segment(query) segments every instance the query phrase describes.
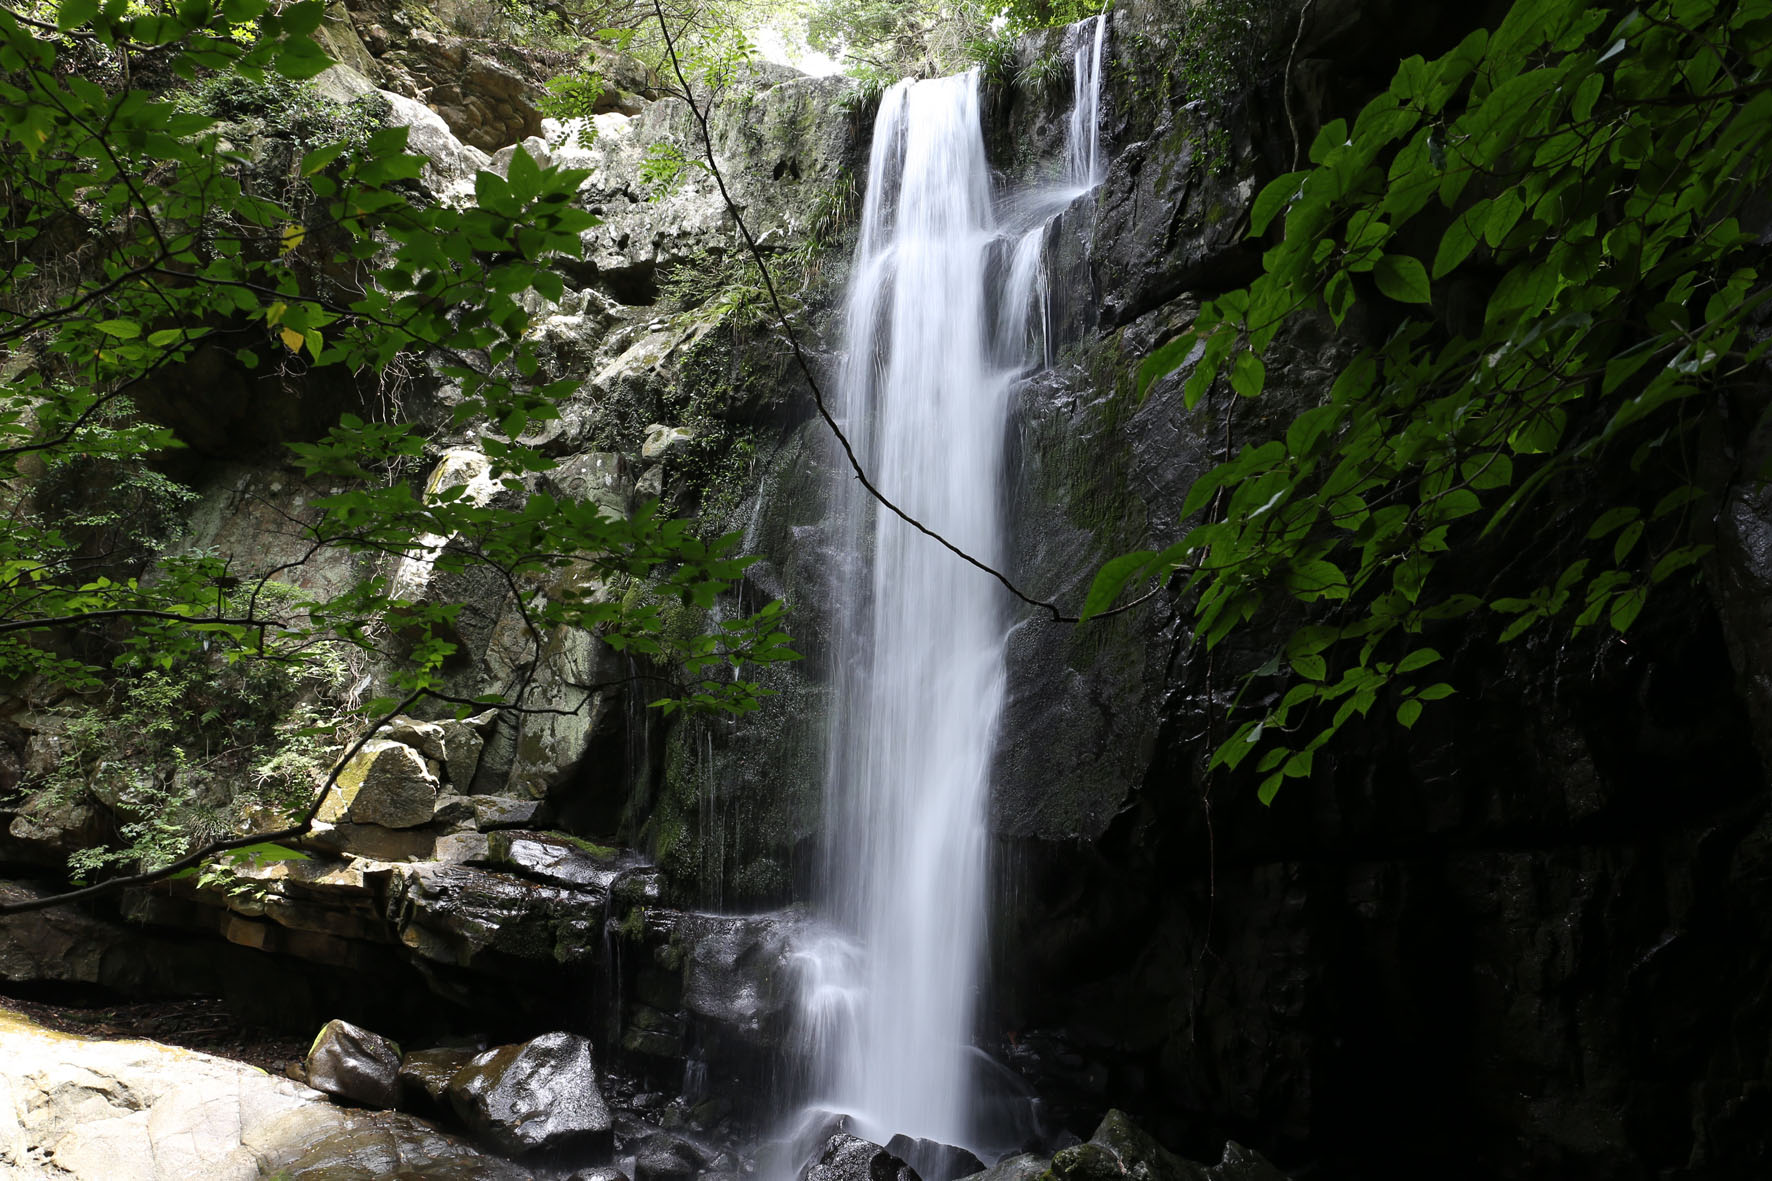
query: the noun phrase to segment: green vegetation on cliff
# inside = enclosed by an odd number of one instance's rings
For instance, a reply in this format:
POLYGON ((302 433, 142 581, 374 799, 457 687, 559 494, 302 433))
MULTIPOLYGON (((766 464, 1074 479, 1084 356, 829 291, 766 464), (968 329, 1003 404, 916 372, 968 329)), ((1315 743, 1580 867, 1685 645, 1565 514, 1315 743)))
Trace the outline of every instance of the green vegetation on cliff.
POLYGON ((1346 722, 1382 704, 1406 727, 1455 687, 1436 676, 1444 647, 1478 634, 1504 643, 1538 628, 1629 630, 1658 584, 1693 573, 1722 491, 1702 470, 1705 436, 1758 430, 1766 410, 1766 194, 1772 184, 1772 0, 1659 0, 1634 8, 1520 0, 1495 30, 1479 30, 1434 62, 1411 57, 1354 121, 1327 124, 1308 149, 1311 167, 1273 179, 1254 201, 1253 234, 1279 227, 1256 281, 1205 304, 1192 328, 1156 351, 1141 371, 1141 389, 1181 369, 1190 407, 1222 378, 1244 399, 1262 396, 1269 365, 1297 317, 1326 316, 1348 337, 1366 342, 1323 394, 1271 437, 1248 442, 1193 487, 1184 515, 1198 522, 1174 547, 1116 558, 1099 574, 1086 614, 1106 609, 1130 584, 1178 575, 1188 580, 1198 636, 1210 647, 1288 599, 1304 605, 1306 621, 1245 685, 1240 723, 1212 755, 1213 767, 1255 763, 1263 800, 1312 771, 1314 756, 1346 722))
MULTIPOLYGON (((520 150, 502 175, 482 170, 464 209, 427 198, 420 183, 427 161, 406 151, 407 129, 345 121, 338 141, 295 156, 285 176, 240 155, 209 116, 167 96, 170 79, 200 80, 200 95, 281 93, 332 64, 314 40, 324 5, 240 0, 155 12, 123 0, 67 0, 59 8, 0 6, 0 397, 0 482, 7 510, 0 536, 0 675, 29 699, 111 693, 122 719, 138 715, 150 686, 228 683, 227 666, 261 664, 296 680, 355 651, 372 662, 380 695, 362 708, 381 717, 430 697, 478 708, 445 695, 445 668, 460 645, 460 600, 425 589, 449 574, 489 576, 503 585, 529 644, 560 628, 591 629, 618 652, 671 657, 658 596, 707 608, 744 570, 731 538, 708 539, 645 508, 628 516, 545 490, 554 460, 521 442, 577 383, 541 381, 527 306, 563 295, 556 262, 578 257, 594 217, 571 200, 585 173, 541 167, 520 150), (156 557, 157 523, 139 514, 58 512, 51 493, 70 471, 96 472, 150 506, 179 495, 162 474, 206 417, 252 419, 204 388, 220 372, 268 399, 351 406, 293 433, 292 462, 322 490, 307 519, 284 522, 299 534, 298 556, 271 569, 245 569, 200 548, 156 557), (420 360, 442 377, 443 430, 474 444, 451 452, 425 488, 413 485, 411 465, 427 456, 424 428, 390 413, 372 396, 378 374, 420 360), (345 555, 349 584, 305 597, 283 592, 326 553, 345 555), (646 578, 658 593, 641 604, 605 589, 646 578)), ((756 684, 732 675, 749 660, 791 659, 771 606, 691 643, 672 702, 739 711, 754 704, 756 684)), ((148 868, 178 864, 210 835, 235 844, 265 839, 203 822, 130 841, 126 859, 148 868)), ((183 747, 142 769, 154 781, 137 793, 165 818, 203 813, 183 747)), ((264 794, 276 836, 306 828, 322 800, 297 786, 264 794)), ((259 749, 257 739, 233 742, 243 758, 259 749)))

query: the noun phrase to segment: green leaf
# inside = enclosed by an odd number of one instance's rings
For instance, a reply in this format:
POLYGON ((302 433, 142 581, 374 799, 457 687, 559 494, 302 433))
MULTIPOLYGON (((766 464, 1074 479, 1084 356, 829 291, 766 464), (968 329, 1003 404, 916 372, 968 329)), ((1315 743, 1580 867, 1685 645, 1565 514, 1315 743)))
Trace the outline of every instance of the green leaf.
POLYGON ((1497 195, 1490 205, 1483 223, 1483 239, 1492 248, 1499 247, 1518 221, 1524 209, 1524 202, 1517 188, 1509 188, 1497 195))
POLYGON ((1322 656, 1313 654, 1289 657, 1289 664, 1300 675, 1311 681, 1323 681, 1327 676, 1328 672, 1326 659, 1322 656))
POLYGON ((1616 506, 1603 513, 1587 531, 1586 536, 1587 540, 1596 540, 1639 518, 1640 510, 1632 506, 1616 506))
POLYGON ((1260 356, 1254 352, 1246 351, 1238 355, 1233 365, 1231 379, 1232 388, 1239 395, 1246 398, 1257 397, 1261 392, 1265 381, 1266 367, 1260 356))
POLYGON ((1318 625, 1308 625, 1296 629, 1287 642, 1286 652, 1289 657, 1303 656, 1322 652, 1340 637, 1340 629, 1318 625))
MULTIPOLYGON (((314 77, 334 64, 326 52, 311 40, 302 39, 288 42, 273 57, 271 64, 274 71, 284 77, 294 80, 301 80, 314 77)), ((320 5, 315 3, 310 6, 318 10, 320 5)), ((300 5, 305 9, 311 5, 300 5)))
POLYGON ((1431 297, 1430 286, 1426 270, 1420 261, 1411 256, 1386 254, 1379 259, 1373 270, 1373 277, 1381 292, 1391 299, 1406 303, 1428 303, 1431 297))
POLYGON ((63 30, 71 30, 87 23, 98 13, 100 7, 99 0, 63 0, 56 14, 56 26, 63 30))
POLYGON ((1635 587, 1620 594, 1614 598, 1608 616, 1610 624, 1617 632, 1625 632, 1639 615, 1646 601, 1647 588, 1635 587))
POLYGON ((1463 476, 1473 490, 1488 490, 1505 487, 1513 482, 1513 462, 1507 455, 1497 452, 1489 452, 1471 458, 1463 462, 1460 469, 1463 476))
POLYGON ((1442 278, 1463 262, 1475 247, 1478 238, 1473 228, 1473 219, 1479 215, 1474 207, 1457 216, 1443 234, 1435 256, 1432 274, 1434 279, 1442 278))
POLYGON ((1396 716, 1399 723, 1406 728, 1412 728, 1422 712, 1423 706, 1420 700, 1412 698, 1401 703, 1397 710, 1396 716))
POLYGON ((1139 551, 1114 558, 1103 565, 1096 575, 1079 616, 1079 622, 1085 622, 1111 608, 1128 582, 1142 576, 1156 556, 1155 551, 1139 551))
POLYGON ((1157 381, 1178 369, 1199 350, 1203 352, 1203 346, 1194 332, 1187 332, 1170 340, 1152 352, 1139 367, 1137 378, 1137 395, 1141 402, 1148 394, 1150 387, 1157 381))
POLYGON ((1303 171, 1282 174, 1264 186, 1251 207, 1251 225, 1250 236, 1258 237, 1264 234, 1276 215, 1288 205, 1301 191, 1301 180, 1310 173, 1303 171))
POLYGON ((1395 667, 1398 674, 1407 673, 1423 668, 1440 660, 1441 656, 1435 649, 1425 648, 1411 652, 1395 667))
POLYGON ((301 159, 300 170, 303 176, 312 177, 321 172, 346 150, 348 144, 341 142, 336 144, 325 146, 305 154, 301 159))
POLYGON ((539 167, 522 146, 518 144, 508 167, 507 176, 513 198, 519 201, 527 203, 540 193, 542 186, 542 176, 539 167))
POLYGON ((1325 303, 1334 323, 1339 326, 1354 303, 1355 293, 1350 274, 1343 269, 1332 275, 1325 286, 1324 295, 1325 303))
POLYGON ((140 325, 132 321, 117 319, 111 319, 98 322, 95 326, 102 333, 120 339, 132 339, 140 336, 141 330, 140 325))
POLYGON ((1335 598, 1345 598, 1348 590, 1346 578, 1340 568, 1333 563, 1322 559, 1316 559, 1295 564, 1287 576, 1287 585, 1298 597, 1308 600, 1320 597, 1335 598))

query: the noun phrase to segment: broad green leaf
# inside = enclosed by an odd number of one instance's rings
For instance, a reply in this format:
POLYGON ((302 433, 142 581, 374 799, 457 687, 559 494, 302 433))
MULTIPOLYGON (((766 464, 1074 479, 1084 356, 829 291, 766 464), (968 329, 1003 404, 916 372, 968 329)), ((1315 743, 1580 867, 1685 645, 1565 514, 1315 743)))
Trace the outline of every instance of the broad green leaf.
POLYGON ((1389 298, 1406 303, 1428 303, 1432 297, 1426 270, 1420 261, 1411 256, 1386 254, 1377 261, 1372 271, 1377 287, 1389 298))
POLYGON ((1274 218, 1299 194, 1301 179, 1310 174, 1301 171, 1282 174, 1264 186, 1251 207, 1251 237, 1257 237, 1263 235, 1274 218))
POLYGON ((1524 209, 1524 202, 1517 188, 1509 188, 1497 195, 1490 204, 1482 222, 1483 241, 1492 248, 1499 247, 1508 234, 1518 222, 1524 209))
POLYGON ((1435 255, 1432 274, 1434 279, 1442 278, 1462 263, 1475 247, 1478 237, 1473 228, 1474 220, 1481 216, 1476 206, 1454 218, 1443 235, 1435 255))
POLYGON ((1240 397, 1251 398, 1258 396, 1262 391, 1266 375, 1266 366, 1259 355, 1249 350, 1238 355, 1232 367, 1231 382, 1232 388, 1240 397))
POLYGON ((1647 588, 1635 587, 1618 595, 1612 602, 1608 617, 1611 626, 1618 632, 1625 632, 1637 618, 1646 602, 1647 588))
POLYGON ((90 21, 98 12, 100 8, 99 0, 63 0, 56 14, 56 26, 63 30, 72 30, 90 21))
POLYGON ((1148 394, 1150 387, 1157 381, 1175 371, 1198 353, 1203 353, 1204 347, 1194 333, 1186 332, 1158 347, 1140 365, 1137 377, 1137 395, 1141 402, 1148 394))
POLYGON ((1399 674, 1415 671, 1436 662, 1441 659, 1440 654, 1432 648, 1423 648, 1411 653, 1398 663, 1396 670, 1399 674))
POLYGON ((1307 625, 1294 631, 1287 644, 1287 654, 1294 657, 1320 653, 1340 637, 1340 629, 1319 625, 1307 625))
POLYGON ((1323 656, 1315 654, 1303 654, 1290 657, 1288 662, 1298 674, 1312 681, 1323 681, 1327 675, 1327 663, 1323 656))
POLYGON ((1603 537, 1628 523, 1637 519, 1640 515, 1640 510, 1633 506, 1616 506, 1603 513, 1587 531, 1586 536, 1588 540, 1596 540, 1603 537))
POLYGON ((1156 555, 1153 551, 1139 551, 1111 559, 1098 571, 1079 616, 1079 622, 1085 622, 1111 608, 1127 584, 1142 575, 1150 566, 1156 555))

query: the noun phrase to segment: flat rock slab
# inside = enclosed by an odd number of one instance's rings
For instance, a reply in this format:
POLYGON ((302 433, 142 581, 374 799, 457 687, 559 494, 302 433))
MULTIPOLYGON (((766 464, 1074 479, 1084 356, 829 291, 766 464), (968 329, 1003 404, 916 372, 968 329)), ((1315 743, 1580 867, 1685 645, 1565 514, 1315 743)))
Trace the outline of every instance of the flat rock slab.
POLYGON ((403 1172, 451 1181, 518 1181, 530 1174, 401 1114, 351 1112, 334 1106, 318 1091, 239 1062, 146 1041, 102 1041, 48 1030, 13 1012, 0 1011, 0 1176, 65 1181, 255 1181, 281 1173, 293 1179, 336 1181, 396 1175, 403 1172))

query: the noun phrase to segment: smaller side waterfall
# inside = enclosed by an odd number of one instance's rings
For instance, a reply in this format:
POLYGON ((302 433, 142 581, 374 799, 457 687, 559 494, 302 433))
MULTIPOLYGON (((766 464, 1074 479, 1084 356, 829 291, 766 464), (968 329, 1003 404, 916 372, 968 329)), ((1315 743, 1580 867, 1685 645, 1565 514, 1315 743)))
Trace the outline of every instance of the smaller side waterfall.
POLYGON ((1072 107, 1068 122, 1064 173, 1056 183, 1016 195, 1016 218, 1007 219, 1006 230, 1013 240, 996 324, 997 352, 1002 364, 1019 371, 1049 367, 1056 361, 1050 301, 1051 289, 1046 267, 1047 243, 1055 221, 1081 198, 1094 190, 1105 177, 1100 138, 1103 67, 1110 17, 1104 14, 1072 27, 1074 76, 1072 107))
POLYGON ((1092 19, 1094 36, 1083 36, 1083 30, 1092 22, 1085 22, 1077 27, 1074 67, 1073 102, 1068 135, 1068 181, 1086 191, 1101 183, 1103 168, 1100 155, 1100 139, 1102 72, 1106 36, 1110 18, 1104 14, 1092 19))

